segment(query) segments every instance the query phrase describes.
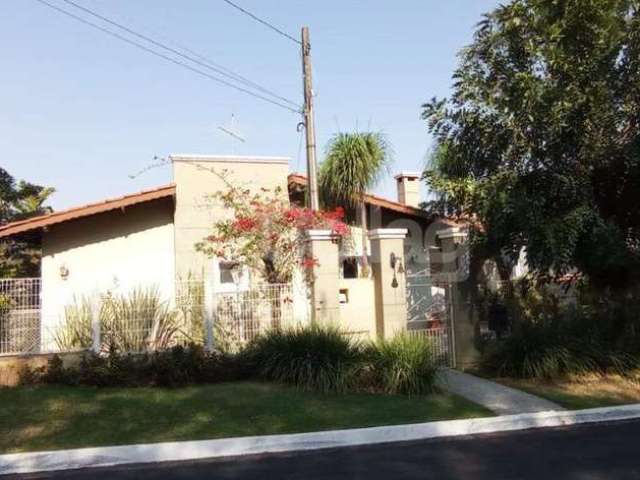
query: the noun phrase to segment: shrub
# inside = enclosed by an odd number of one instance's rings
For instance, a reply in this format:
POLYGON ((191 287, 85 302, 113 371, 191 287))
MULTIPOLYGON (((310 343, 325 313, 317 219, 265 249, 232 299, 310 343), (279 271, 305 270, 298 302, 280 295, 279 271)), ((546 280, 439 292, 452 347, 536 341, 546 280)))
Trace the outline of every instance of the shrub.
MULTIPOLYGON (((109 358, 97 355, 92 352, 84 355, 80 363, 77 373, 79 384, 103 387, 114 386, 118 385, 109 358)), ((113 355, 118 355, 114 353, 113 355)))
POLYGON ((344 392, 355 384, 359 373, 364 366, 361 346, 345 337, 337 327, 310 326, 286 330, 273 330, 258 338, 250 345, 248 353, 260 375, 264 378, 295 386, 307 391, 314 390, 324 392, 344 392))
POLYGON ((207 353, 201 346, 192 345, 188 347, 177 346, 170 349, 151 353, 121 355, 116 351, 106 355, 98 355, 92 352, 84 354, 78 367, 65 367, 59 356, 54 355, 42 371, 31 370, 24 373, 23 384, 32 384, 41 382, 49 384, 86 385, 101 387, 126 387, 149 386, 175 387, 191 384, 231 381, 249 378, 254 374, 245 355, 235 354, 207 353))
POLYGON ((273 330, 256 339, 246 348, 237 353, 219 352, 210 353, 195 345, 187 347, 177 346, 169 349, 151 353, 121 355, 115 350, 108 354, 85 353, 78 367, 65 367, 59 357, 54 356, 42 373, 38 375, 42 382, 72 385, 80 384, 101 387, 124 387, 147 386, 178 387, 189 384, 222 382, 261 378, 295 386, 307 391, 336 392, 363 389, 394 394, 423 394, 433 391, 436 368, 429 341, 423 338, 404 335, 365 348, 360 344, 351 340, 335 327, 310 326, 289 330, 273 330))
POLYGON ((91 321, 92 311, 92 306, 91 301, 87 298, 74 299, 74 303, 65 307, 65 321, 54 333, 54 340, 59 349, 64 350, 84 349, 89 348, 92 344, 92 325, 91 321))
MULTIPOLYGON (((147 365, 147 373, 146 377, 155 385, 167 387, 175 387, 185 385, 191 383, 200 383, 206 380, 205 369, 214 357, 207 357, 202 347, 194 345, 187 348, 181 346, 177 346, 167 350, 159 351, 149 355, 145 358, 147 365)), ((209 381, 218 381, 213 377, 209 377, 209 381)))
POLYGON ((43 374, 43 368, 33 368, 26 364, 22 365, 18 371, 18 380, 17 384, 20 386, 28 386, 35 385, 41 383, 43 374))
POLYGON ((389 340, 382 340, 370 346, 368 352, 373 374, 377 387, 386 393, 391 394, 420 395, 433 392, 435 388, 435 381, 437 370, 431 344, 427 338, 401 333, 389 340))
POLYGON ((78 383, 78 377, 77 372, 73 371, 73 369, 65 368, 62 358, 58 355, 53 355, 49 360, 46 367, 43 371, 40 379, 43 383, 54 384, 74 384, 78 383))
MULTIPOLYGON (((196 308, 189 310, 183 306, 177 309, 170 308, 167 302, 161 300, 160 294, 156 288, 137 288, 126 294, 109 294, 102 297, 98 314, 102 347, 104 352, 139 352, 157 349, 165 349, 173 345, 178 337, 189 337, 189 333, 182 330, 186 326, 195 331, 200 327, 191 325, 200 321, 192 315, 196 308)), ((65 321, 54 333, 55 344, 62 350, 85 349, 92 346, 92 318, 93 300, 87 297, 75 298, 73 303, 65 308, 65 321)))
POLYGON ((630 370, 639 367, 637 353, 625 347, 623 331, 618 331, 615 322, 592 316, 581 310, 566 311, 560 316, 539 321, 528 320, 517 325, 510 336, 488 346, 481 361, 481 367, 492 374, 519 378, 551 379, 568 375, 601 374, 610 371, 623 375, 630 370))

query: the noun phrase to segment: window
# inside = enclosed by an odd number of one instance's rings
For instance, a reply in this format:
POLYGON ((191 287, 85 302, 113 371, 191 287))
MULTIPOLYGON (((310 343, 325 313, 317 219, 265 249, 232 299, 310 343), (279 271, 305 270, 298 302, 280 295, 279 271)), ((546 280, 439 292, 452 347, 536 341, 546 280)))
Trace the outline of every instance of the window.
POLYGON ((342 262, 342 278, 349 279, 358 278, 359 268, 359 261, 358 257, 351 256, 349 257, 343 257, 342 262))
POLYGON ((227 293, 231 293, 248 290, 250 283, 250 274, 247 267, 234 262, 219 259, 213 261, 210 279, 212 288, 214 292, 227 293))
POLYGON ((219 284, 235 284, 236 282, 242 274, 242 271, 240 267, 236 262, 224 261, 219 261, 219 284), (236 276, 236 281, 234 281, 234 273, 236 276))

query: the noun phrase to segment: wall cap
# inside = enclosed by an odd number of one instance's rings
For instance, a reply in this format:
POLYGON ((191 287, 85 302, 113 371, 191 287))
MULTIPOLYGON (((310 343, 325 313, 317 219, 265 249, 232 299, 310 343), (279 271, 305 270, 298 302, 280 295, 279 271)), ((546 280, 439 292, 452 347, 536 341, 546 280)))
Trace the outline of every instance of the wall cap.
POLYGON ((460 238, 465 239, 468 235, 467 230, 460 227, 450 227, 436 232, 436 236, 441 239, 460 238))
POLYGON ((411 171, 401 171, 394 175, 394 179, 398 180, 404 178, 411 178, 418 179, 423 175, 419 172, 411 171))
POLYGON ((377 229, 371 230, 367 233, 370 240, 396 239, 404 239, 407 235, 409 229, 401 228, 381 228, 377 229))
POLYGON ((306 232, 308 241, 325 241, 329 240, 331 241, 335 240, 340 237, 330 229, 311 229, 306 232))

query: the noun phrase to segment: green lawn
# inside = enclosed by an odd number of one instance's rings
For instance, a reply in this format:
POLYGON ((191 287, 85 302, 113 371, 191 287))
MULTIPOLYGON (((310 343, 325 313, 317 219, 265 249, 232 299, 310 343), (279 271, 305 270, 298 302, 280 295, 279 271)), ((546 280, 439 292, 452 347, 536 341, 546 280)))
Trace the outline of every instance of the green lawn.
POLYGON ((569 379, 553 381, 520 380, 512 379, 495 379, 501 383, 546 398, 566 408, 573 410, 640 403, 640 371, 634 377, 624 378, 617 375, 597 376, 587 378, 569 379))
POLYGON ((13 452, 95 446, 285 433, 408 423, 493 415, 487 410, 460 398, 445 394, 411 397, 364 394, 329 395, 301 392, 288 387, 256 382, 239 382, 173 389, 137 388, 102 389, 83 387, 24 387, 0 390, 0 452, 13 452))

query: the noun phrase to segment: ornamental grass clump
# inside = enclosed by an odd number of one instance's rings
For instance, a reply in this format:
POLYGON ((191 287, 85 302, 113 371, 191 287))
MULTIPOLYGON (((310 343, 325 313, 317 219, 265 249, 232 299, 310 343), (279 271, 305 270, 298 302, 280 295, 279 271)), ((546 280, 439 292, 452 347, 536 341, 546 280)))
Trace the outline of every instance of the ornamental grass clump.
POLYGON ((371 369, 377 388, 388 394, 418 395, 432 393, 435 389, 435 384, 437 369, 432 347, 429 339, 423 337, 410 335, 406 333, 401 333, 388 340, 382 340, 370 346, 368 354, 370 359, 371 369))
POLYGON ((316 325, 285 330, 274 329, 257 338, 248 348, 259 375, 266 379, 292 385, 306 391, 335 392, 343 392, 353 388, 364 365, 362 347, 347 337, 336 327, 321 327, 316 325))
POLYGON ((518 378, 555 379, 567 376, 613 373, 624 375, 640 366, 637 353, 620 344, 619 334, 611 335, 612 323, 589 317, 565 315, 561 317, 538 322, 524 321, 516 327, 510 336, 489 346, 484 353, 481 365, 483 369, 494 375, 518 378))

